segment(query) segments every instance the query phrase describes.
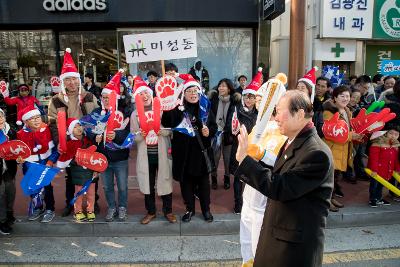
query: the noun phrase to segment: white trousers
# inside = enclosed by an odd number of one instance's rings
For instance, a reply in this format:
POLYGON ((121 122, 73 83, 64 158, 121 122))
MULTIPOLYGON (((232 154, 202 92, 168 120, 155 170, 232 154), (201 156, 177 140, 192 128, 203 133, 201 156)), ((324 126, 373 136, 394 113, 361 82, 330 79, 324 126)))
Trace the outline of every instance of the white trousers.
POLYGON ((240 228, 240 236, 241 252, 242 258, 244 263, 255 257, 257 246, 261 228, 263 221, 264 214, 267 202, 267 198, 262 194, 250 186, 246 184, 244 188, 243 195, 243 204, 241 213, 240 228))

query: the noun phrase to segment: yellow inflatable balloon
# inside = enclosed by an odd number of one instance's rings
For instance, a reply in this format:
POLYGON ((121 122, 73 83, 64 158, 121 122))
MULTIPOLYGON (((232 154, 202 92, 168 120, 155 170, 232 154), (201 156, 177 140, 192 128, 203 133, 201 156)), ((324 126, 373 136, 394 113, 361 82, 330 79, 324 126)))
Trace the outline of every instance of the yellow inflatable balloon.
POLYGON ((365 168, 365 172, 370 176, 380 183, 389 190, 396 194, 396 195, 400 196, 400 189, 399 189, 387 181, 377 174, 373 176, 372 173, 372 172, 369 168, 365 168))
POLYGON ((400 183, 400 174, 396 172, 395 173, 394 171, 392 176, 400 183))

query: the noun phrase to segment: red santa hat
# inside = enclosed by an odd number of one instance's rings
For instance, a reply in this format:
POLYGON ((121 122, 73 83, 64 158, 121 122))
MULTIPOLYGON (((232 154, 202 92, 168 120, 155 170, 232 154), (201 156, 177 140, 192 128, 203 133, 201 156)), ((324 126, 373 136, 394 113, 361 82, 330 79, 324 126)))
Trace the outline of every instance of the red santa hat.
POLYGON ((30 106, 28 106, 18 111, 17 118, 17 125, 22 125, 22 121, 24 121, 24 122, 35 116, 40 116, 41 114, 39 110, 32 105, 30 106))
POLYGON ((139 94, 142 92, 146 91, 150 94, 151 98, 153 95, 153 91, 147 84, 140 76, 136 76, 134 79, 133 96, 134 99, 138 93, 139 94))
MULTIPOLYGON (((63 80, 68 77, 75 77, 79 79, 80 79, 80 75, 72 58, 71 54, 71 50, 70 48, 66 48, 64 55, 64 60, 62 68, 60 77, 61 83, 61 92, 63 93, 65 102, 68 102, 68 98, 66 92, 63 80)), ((81 83, 79 83, 79 100, 81 103, 81 91, 82 91, 81 87, 81 83)))
POLYGON ((310 97, 312 102, 314 101, 315 93, 316 76, 316 72, 318 69, 318 67, 314 66, 316 67, 314 67, 304 75, 304 77, 299 79, 298 82, 303 82, 307 84, 311 87, 311 95, 310 97))
POLYGON ((261 86, 262 72, 262 68, 260 67, 259 66, 257 74, 253 77, 253 79, 249 85, 243 90, 242 95, 251 94, 252 94, 256 95, 258 90, 261 86))
POLYGON ((75 118, 68 118, 67 121, 67 135, 69 135, 70 136, 72 140, 76 140, 76 139, 73 135, 73 130, 76 125, 79 124, 79 120, 75 118))
POLYGON ((183 88, 183 92, 184 91, 190 87, 196 86, 198 92, 201 92, 201 85, 195 80, 191 74, 179 74, 179 76, 178 77, 182 79, 184 82, 182 84, 183 88))
POLYGON ((120 94, 121 78, 125 70, 123 69, 119 69, 119 70, 112 78, 108 83, 103 89, 101 93, 104 94, 111 94, 111 93, 113 90, 116 94, 118 98, 120 98, 120 94))

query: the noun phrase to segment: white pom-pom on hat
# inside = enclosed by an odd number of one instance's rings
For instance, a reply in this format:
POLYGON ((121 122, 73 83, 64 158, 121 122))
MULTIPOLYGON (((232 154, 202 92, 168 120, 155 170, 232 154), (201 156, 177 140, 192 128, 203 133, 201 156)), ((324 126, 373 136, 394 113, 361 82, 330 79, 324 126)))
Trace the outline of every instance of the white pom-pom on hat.
POLYGON ((16 124, 20 126, 22 125, 22 121, 17 121, 16 124))
POLYGON ((263 68, 262 67, 258 67, 258 72, 262 72, 263 68))
POLYGON ((71 48, 66 48, 65 50, 66 52, 71 53, 71 48))

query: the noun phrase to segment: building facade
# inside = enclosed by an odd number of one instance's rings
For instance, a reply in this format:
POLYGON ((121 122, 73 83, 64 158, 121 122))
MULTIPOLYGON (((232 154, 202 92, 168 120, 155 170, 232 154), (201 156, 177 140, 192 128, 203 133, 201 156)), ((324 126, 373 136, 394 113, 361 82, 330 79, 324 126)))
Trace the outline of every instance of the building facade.
MULTIPOLYGON (((210 87, 215 86, 220 79, 225 77, 233 79, 243 74, 249 77, 258 64, 257 55, 259 19, 259 0, 240 0, 220 1, 206 0, 202 1, 176 0, 161 1, 157 0, 140 1, 136 0, 38 0, 34 1, 16 0, 1 0, 0 5, 0 78, 7 78, 10 82, 36 84, 37 91, 49 91, 49 77, 59 74, 63 52, 67 47, 71 47, 73 57, 81 74, 94 73, 96 83, 104 83, 120 68, 127 68, 131 74, 145 75, 150 69, 161 73, 161 62, 147 62, 127 65, 124 51, 123 36, 131 34, 194 29, 197 34, 198 57, 210 74, 210 87)), ((180 72, 188 72, 197 58, 170 60, 177 65, 180 72)))

